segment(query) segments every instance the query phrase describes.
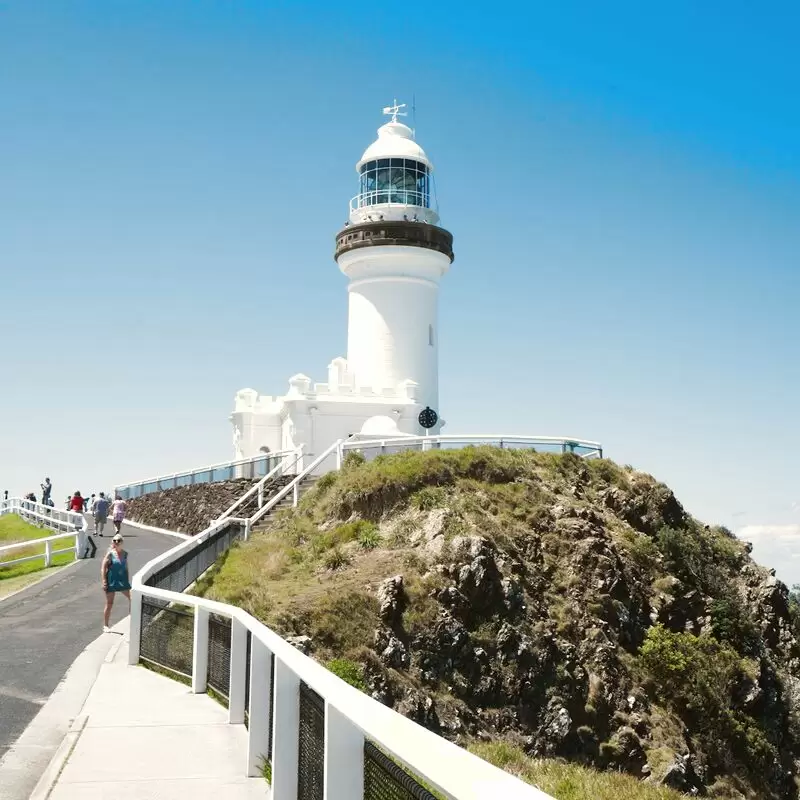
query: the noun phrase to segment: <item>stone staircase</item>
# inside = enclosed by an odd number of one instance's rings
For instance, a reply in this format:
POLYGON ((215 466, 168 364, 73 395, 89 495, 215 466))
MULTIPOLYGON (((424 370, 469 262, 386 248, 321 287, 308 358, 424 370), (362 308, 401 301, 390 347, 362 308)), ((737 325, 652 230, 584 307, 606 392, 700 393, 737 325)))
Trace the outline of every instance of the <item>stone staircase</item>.
MULTIPOLYGON (((288 509, 293 507, 293 492, 289 492, 263 517, 254 525, 253 531, 264 530, 272 525, 273 515, 282 510, 288 509)), ((298 488, 298 493, 300 500, 316 483, 319 476, 307 476, 301 482, 298 488)), ((288 476, 277 480, 282 481, 281 485, 274 488, 270 485, 270 490, 268 494, 265 486, 265 503, 279 491, 284 486, 291 482, 294 476, 288 476)), ((253 510, 247 513, 248 516, 253 514, 257 508, 257 502, 253 510)))
MULTIPOLYGON (((292 475, 276 476, 263 487, 263 502, 265 504, 276 494, 293 480, 295 476, 292 475)), ((246 518, 254 515, 259 508, 258 499, 258 493, 254 493, 253 496, 240 506, 233 512, 233 516, 246 518)), ((288 498, 291 499, 291 493, 288 498)))

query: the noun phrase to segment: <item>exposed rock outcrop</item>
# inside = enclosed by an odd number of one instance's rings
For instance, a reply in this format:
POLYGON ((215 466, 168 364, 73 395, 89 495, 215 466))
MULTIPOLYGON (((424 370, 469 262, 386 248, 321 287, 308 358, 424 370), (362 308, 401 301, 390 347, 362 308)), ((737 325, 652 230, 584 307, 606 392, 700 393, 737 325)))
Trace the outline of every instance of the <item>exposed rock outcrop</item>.
POLYGON ((650 477, 606 462, 479 448, 471 452, 408 453, 378 462, 351 466, 316 490, 293 517, 277 523, 274 542, 300 542, 285 556, 291 564, 334 541, 347 558, 332 577, 322 561, 308 573, 307 588, 299 587, 296 570, 284 585, 274 575, 261 591, 276 598, 262 613, 267 623, 287 633, 313 633, 317 658, 348 658, 361 664, 368 693, 426 726, 460 742, 476 739, 507 739, 532 756, 564 758, 694 794, 713 792, 713 797, 797 800, 794 775, 800 773, 800 606, 775 576, 749 559, 750 548, 723 529, 706 526, 689 516, 670 490, 650 477), (333 535, 367 523, 379 531, 380 547, 333 535), (364 601, 335 615, 330 606, 341 591, 354 592, 364 601))

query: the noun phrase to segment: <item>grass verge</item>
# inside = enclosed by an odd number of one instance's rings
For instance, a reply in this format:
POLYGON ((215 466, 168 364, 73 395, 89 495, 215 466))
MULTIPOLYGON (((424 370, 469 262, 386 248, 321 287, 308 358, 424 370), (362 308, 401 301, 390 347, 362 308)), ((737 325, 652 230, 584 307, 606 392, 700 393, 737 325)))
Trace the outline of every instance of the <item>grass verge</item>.
POLYGON ((53 573, 63 569, 62 565, 18 575, 16 577, 0 578, 0 600, 35 583, 43 579, 53 573))
MULTIPOLYGON (((48 537, 55 534, 50 529, 34 526, 15 514, 0 516, 0 546, 48 537)), ((0 582, 40 572, 45 569, 44 558, 0 568, 0 582)), ((3 556, 4 560, 13 560, 45 553, 45 545, 35 545, 10 552, 3 556)), ((54 555, 51 560, 51 568, 63 566, 74 561, 74 552, 54 555)), ((74 544, 74 537, 70 535, 51 542, 52 550, 64 549, 74 544)))
POLYGON ((550 759, 535 759, 527 757, 521 749, 504 742, 474 743, 468 749, 483 759, 533 785, 558 800, 679 800, 684 796, 669 788, 644 783, 632 776, 613 772, 601 772, 578 765, 550 759))

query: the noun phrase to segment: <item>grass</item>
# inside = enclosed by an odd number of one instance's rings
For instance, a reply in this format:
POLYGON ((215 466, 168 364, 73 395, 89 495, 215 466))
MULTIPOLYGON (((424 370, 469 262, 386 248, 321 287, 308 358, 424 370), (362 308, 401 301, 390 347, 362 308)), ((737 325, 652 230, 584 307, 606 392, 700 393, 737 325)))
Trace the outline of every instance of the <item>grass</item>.
POLYGON ((328 669, 349 684, 363 692, 367 692, 367 687, 364 680, 362 665, 348 659, 343 659, 342 658, 329 660, 326 665, 328 669))
POLYGON ((6 514, 0 517, 0 542, 2 545, 15 543, 32 539, 41 538, 48 534, 42 529, 27 522, 19 516, 15 514, 6 514))
POLYGON ((660 786, 644 783, 632 776, 613 772, 601 772, 578 765, 547 759, 535 759, 527 757, 521 749, 505 742, 473 743, 468 749, 483 759, 533 785, 558 800, 681 800, 684 796, 673 790, 660 786))
POLYGON ((0 599, 8 596, 26 587, 43 579, 49 575, 62 569, 64 565, 60 565, 23 574, 12 577, 3 577, 0 573, 0 599))
MULTIPOLYGON (((49 529, 37 527, 28 523, 17 515, 9 514, 0 517, 0 546, 48 537, 56 534, 49 529)), ((44 570, 44 557, 8 567, 0 567, 0 582, 23 577, 44 570)), ((3 557, 6 561, 45 553, 45 545, 37 545, 7 553, 3 557)), ((51 562, 51 567, 58 567, 71 563, 74 559, 74 552, 53 555, 51 562)), ((74 537, 70 535, 52 542, 51 546, 54 550, 67 548, 74 544, 74 537)))

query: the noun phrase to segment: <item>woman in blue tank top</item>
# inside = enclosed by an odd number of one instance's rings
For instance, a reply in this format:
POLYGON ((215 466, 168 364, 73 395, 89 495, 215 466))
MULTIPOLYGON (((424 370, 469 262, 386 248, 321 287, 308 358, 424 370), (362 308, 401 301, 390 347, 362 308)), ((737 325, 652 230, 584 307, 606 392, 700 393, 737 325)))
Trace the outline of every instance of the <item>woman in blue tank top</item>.
POLYGON ((109 632, 109 620, 116 592, 122 592, 129 602, 130 608, 130 579, 128 565, 128 553, 122 547, 123 538, 117 533, 112 540, 111 546, 102 563, 101 571, 102 587, 106 597, 104 613, 104 632, 109 632))

